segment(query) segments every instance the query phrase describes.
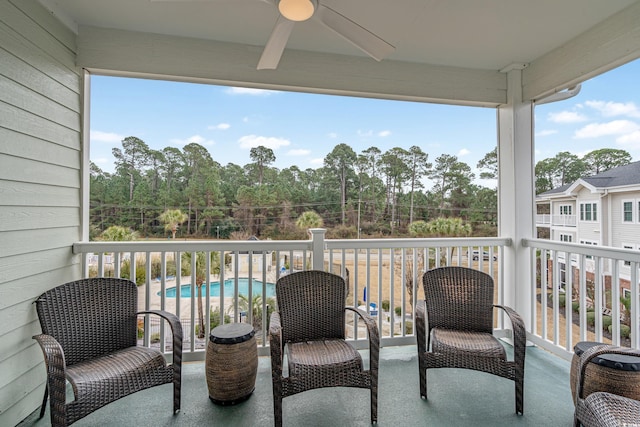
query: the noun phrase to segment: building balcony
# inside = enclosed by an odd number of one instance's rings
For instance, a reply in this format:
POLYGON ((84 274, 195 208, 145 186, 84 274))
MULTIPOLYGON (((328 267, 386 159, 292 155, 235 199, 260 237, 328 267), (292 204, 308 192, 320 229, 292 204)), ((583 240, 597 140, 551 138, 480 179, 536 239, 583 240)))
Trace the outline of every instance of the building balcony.
MULTIPOLYGON (((281 275, 304 269, 323 269, 344 276, 349 286, 348 304, 362 307, 376 317, 381 338, 380 387, 380 425, 391 424, 403 419, 403 425, 571 425, 573 409, 568 376, 573 347, 579 341, 591 340, 638 348, 639 321, 627 321, 638 318, 638 300, 632 298, 628 308, 619 302, 626 289, 637 296, 640 255, 637 251, 530 239, 523 240, 520 250, 528 251, 531 261, 530 282, 514 284, 507 281, 513 243, 509 238, 480 238, 329 240, 322 229, 314 229, 310 241, 204 241, 76 242, 74 252, 81 256, 84 276, 135 277, 139 285, 139 309, 164 308, 182 319, 184 334, 184 386, 182 412, 174 417, 169 411, 170 385, 148 390, 107 406, 81 421, 78 425, 136 425, 216 423, 223 425, 271 425, 273 417, 267 322, 274 303, 273 284, 281 275), (466 370, 444 369, 429 371, 429 401, 420 400, 413 317, 416 301, 422 297, 421 274, 427 269, 447 265, 460 265, 484 271, 495 279, 495 303, 516 307, 526 322, 528 343, 525 376, 525 416, 515 416, 512 382, 494 376, 466 370), (255 326, 260 358, 256 391, 249 401, 233 407, 217 407, 208 400, 204 362, 208 333, 216 324, 247 321, 255 326), (192 278, 204 275, 205 279, 200 294, 192 278), (466 255, 483 250, 491 256, 474 259, 466 255), (632 278, 624 283, 620 274, 623 264, 632 278), (197 308, 199 298, 204 308, 201 315, 197 308), (568 271, 564 260, 573 259, 568 271)), ((368 393, 364 390, 346 389, 313 390, 284 400, 285 425, 368 425, 368 393)), ((171 345, 167 327, 140 319, 141 331, 139 344, 162 348, 169 357, 171 345)), ((348 319, 347 335, 353 345, 366 355, 367 338, 363 325, 348 319)), ((493 334, 502 338, 510 352, 508 319, 498 317, 493 334)), ((33 413, 22 425, 47 425, 49 419, 36 421, 33 413)))

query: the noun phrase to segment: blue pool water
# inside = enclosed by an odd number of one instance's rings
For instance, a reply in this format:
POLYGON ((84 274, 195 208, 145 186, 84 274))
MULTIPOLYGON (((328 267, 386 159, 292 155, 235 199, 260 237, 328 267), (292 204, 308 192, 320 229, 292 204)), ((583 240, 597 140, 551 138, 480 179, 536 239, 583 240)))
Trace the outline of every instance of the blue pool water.
MULTIPOLYGON (((235 293, 235 279, 227 279, 224 283, 224 294, 225 298, 233 297, 235 293)), ((238 278, 238 293, 247 297, 249 293, 249 278, 238 278)), ((191 298, 191 284, 180 285, 180 298, 191 298)), ((253 280, 252 295, 262 295, 263 282, 258 280, 253 280)), ((210 291, 210 295, 216 297, 220 296, 220 285, 219 281, 209 283, 210 291)), ((266 294, 267 298, 275 296, 275 284, 267 282, 266 285, 266 294)), ((171 287, 166 289, 165 293, 166 297, 176 297, 176 287, 171 287)), ((203 289, 202 295, 206 296, 205 289, 203 289)))

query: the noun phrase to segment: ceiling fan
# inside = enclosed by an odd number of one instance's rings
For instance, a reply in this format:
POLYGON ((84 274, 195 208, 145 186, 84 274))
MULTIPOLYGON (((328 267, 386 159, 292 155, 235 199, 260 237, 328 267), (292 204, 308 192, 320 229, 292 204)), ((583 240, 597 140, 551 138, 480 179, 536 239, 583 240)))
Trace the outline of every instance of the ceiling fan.
MULTIPOLYGON (((396 49, 396 48, 376 35, 340 13, 325 5, 319 0, 259 0, 278 6, 279 16, 264 49, 257 66, 257 70, 268 69, 276 69, 295 23, 312 19, 316 20, 360 49, 379 62, 396 49)), ((202 0, 149 0, 153 2, 166 1, 204 1, 202 0)))

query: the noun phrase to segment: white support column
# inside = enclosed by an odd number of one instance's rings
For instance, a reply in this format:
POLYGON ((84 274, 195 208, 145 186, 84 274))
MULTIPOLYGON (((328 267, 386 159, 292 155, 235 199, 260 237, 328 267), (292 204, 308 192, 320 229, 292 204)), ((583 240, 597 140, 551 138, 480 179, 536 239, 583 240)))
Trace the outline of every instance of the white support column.
POLYGON ((312 241, 312 249, 313 253, 312 262, 312 269, 324 271, 324 253, 325 245, 324 240, 326 229, 320 228, 314 228, 308 230, 311 235, 312 241))
POLYGON ((534 182, 533 106, 531 100, 522 100, 522 69, 525 65, 516 65, 504 70, 507 74, 507 104, 500 106, 497 111, 498 129, 498 161, 499 169, 498 192, 498 214, 499 236, 512 238, 513 244, 505 250, 504 263, 504 288, 505 304, 515 309, 524 319, 527 329, 530 330, 532 310, 532 274, 531 257, 528 249, 521 245, 522 238, 532 238, 534 234, 534 182))

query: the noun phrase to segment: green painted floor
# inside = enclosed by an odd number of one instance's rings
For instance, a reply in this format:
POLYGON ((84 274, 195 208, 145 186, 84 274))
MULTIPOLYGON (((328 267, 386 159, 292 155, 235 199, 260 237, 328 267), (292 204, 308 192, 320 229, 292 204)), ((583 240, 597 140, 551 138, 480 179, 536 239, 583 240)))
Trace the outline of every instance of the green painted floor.
MULTIPOLYGON (((536 347, 528 347, 525 372, 524 416, 516 416, 515 410, 513 382, 492 375, 461 369, 430 369, 428 388, 429 400, 422 400, 419 395, 416 346, 382 348, 380 357, 379 386, 379 426, 572 426, 573 408, 569 384, 570 363, 536 347)), ((77 422, 74 426, 273 426, 270 359, 261 356, 255 392, 248 400, 235 406, 220 407, 209 402, 203 362, 185 364, 183 371, 182 410, 176 415, 171 414, 172 386, 168 385, 152 388, 124 398, 105 407, 77 422)), ((333 427, 369 425, 369 392, 361 389, 331 388, 306 392, 283 399, 284 426, 324 426, 333 427)), ((37 420, 38 410, 21 423, 20 427, 42 427, 50 425, 48 409, 44 419, 37 420)))

